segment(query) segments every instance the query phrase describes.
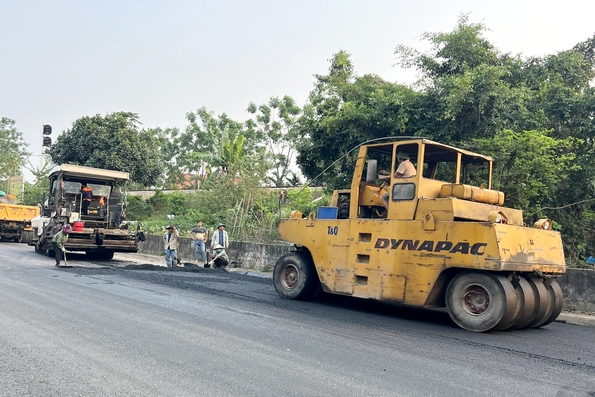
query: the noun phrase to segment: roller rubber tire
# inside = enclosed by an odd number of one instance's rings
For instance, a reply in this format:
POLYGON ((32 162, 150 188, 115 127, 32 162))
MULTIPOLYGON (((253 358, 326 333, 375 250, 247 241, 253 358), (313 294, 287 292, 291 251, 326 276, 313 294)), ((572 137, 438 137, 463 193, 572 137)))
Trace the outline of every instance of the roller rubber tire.
POLYGON ((553 309, 553 303, 550 298, 550 296, 541 278, 533 277, 526 277, 533 290, 535 294, 535 298, 536 314, 534 318, 527 326, 527 328, 535 327, 539 326, 547 320, 551 314, 553 309))
POLYGON ((509 291, 495 275, 485 272, 476 272, 472 271, 460 273, 451 280, 446 290, 446 307, 451 318, 460 328, 475 332, 486 332, 498 325, 508 311, 507 304, 508 298, 514 294, 514 289, 510 283, 509 291))
POLYGON ((544 283, 549 294, 552 302, 552 311, 550 315, 546 320, 546 321, 539 325, 541 327, 545 326, 556 320, 562 311, 564 302, 563 292, 558 282, 554 279, 549 279, 544 283))
POLYGON ((278 294, 285 299, 309 299, 315 296, 321 291, 321 287, 317 272, 312 261, 308 255, 303 253, 290 253, 281 257, 277 262, 274 269, 273 276, 274 286, 278 294))
POLYGON ((517 321, 521 314, 521 298, 522 291, 518 291, 514 286, 509 279, 501 275, 496 275, 497 278, 504 288, 506 295, 506 311, 500 322, 492 330, 505 330, 509 328, 517 321))
POLYGON ((523 277, 518 277, 512 280, 516 291, 520 293, 519 297, 523 297, 520 300, 521 312, 520 316, 510 329, 520 329, 526 327, 535 317, 536 312, 535 303, 535 295, 531 286, 527 280, 523 277))

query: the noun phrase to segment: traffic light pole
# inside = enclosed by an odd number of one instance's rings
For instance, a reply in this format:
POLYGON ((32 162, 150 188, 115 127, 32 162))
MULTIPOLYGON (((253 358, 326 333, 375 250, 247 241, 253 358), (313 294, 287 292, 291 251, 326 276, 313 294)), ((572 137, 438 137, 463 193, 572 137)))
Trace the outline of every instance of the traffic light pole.
POLYGON ((44 167, 46 163, 46 147, 50 147, 52 144, 52 140, 50 136, 48 136, 52 134, 52 129, 51 125, 47 124, 44 124, 42 130, 42 134, 41 138, 42 144, 41 163, 41 167, 44 167))

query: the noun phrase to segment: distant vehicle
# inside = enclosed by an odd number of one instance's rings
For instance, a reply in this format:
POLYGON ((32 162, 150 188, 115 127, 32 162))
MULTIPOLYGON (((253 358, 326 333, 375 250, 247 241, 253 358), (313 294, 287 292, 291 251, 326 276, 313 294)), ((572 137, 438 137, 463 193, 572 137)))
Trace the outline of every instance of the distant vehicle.
POLYGON ((17 242, 27 243, 30 233, 26 233, 32 231, 31 220, 39 215, 40 212, 38 207, 21 205, 16 205, 16 196, 0 192, 0 240, 10 240, 17 242))
POLYGON ((74 226, 65 247, 68 251, 84 252, 97 259, 111 259, 115 252, 137 252, 139 240, 144 235, 137 229, 130 228, 128 223, 124 222, 124 206, 121 188, 129 179, 129 173, 67 164, 53 168, 49 176, 51 190, 43 206, 41 216, 32 220, 33 229, 30 244, 35 246, 35 251, 53 257, 52 238, 64 224, 68 223, 74 226), (90 202, 84 204, 81 190, 84 183, 91 189, 90 202))
POLYGON ((477 332, 545 326, 555 320, 561 312, 563 304, 562 291, 556 279, 566 272, 566 267, 560 234, 552 229, 552 221, 541 219, 531 227, 523 226, 523 216, 520 210, 504 207, 504 193, 492 190, 492 158, 425 139, 402 140, 360 146, 350 189, 334 191, 329 207, 323 207, 306 217, 296 210, 280 222, 279 232, 282 239, 294 243, 293 251, 277 260, 274 271, 274 285, 280 296, 289 299, 305 299, 315 296, 321 289, 328 293, 395 302, 418 307, 446 307, 453 321, 462 328, 477 332), (417 176, 393 178, 379 186, 376 182, 378 169, 397 170, 397 155, 405 153, 417 170, 417 176), (388 197, 388 210, 384 205, 382 197, 388 197))

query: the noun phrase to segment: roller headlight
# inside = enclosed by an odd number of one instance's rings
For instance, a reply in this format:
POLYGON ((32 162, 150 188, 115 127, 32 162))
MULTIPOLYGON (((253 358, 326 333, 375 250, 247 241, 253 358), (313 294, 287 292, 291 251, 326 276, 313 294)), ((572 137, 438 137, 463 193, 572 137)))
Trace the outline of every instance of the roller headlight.
POLYGON ((500 211, 491 211, 488 215, 488 221, 494 223, 498 223, 507 224, 508 220, 506 216, 500 211))
POLYGON ((550 219, 541 219, 534 223, 533 227, 536 228, 546 230, 552 230, 553 227, 552 222, 550 219))

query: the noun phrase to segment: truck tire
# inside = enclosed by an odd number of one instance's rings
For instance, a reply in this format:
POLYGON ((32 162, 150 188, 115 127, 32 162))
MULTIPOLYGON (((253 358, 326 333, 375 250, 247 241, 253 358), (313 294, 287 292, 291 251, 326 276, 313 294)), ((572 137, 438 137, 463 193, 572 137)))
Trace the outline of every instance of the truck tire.
POLYGON ((513 299, 516 307, 516 294, 511 282, 509 287, 495 276, 489 273, 473 271, 460 273, 451 280, 447 288, 445 300, 448 312, 452 320, 461 328, 475 332, 485 332, 490 330, 500 323, 506 314, 512 311, 508 305, 513 299))
POLYGON ((33 236, 33 231, 22 231, 22 232, 19 239, 19 243, 24 243, 28 244, 32 238, 33 236))
POLYGON ((276 263, 273 275, 274 285, 277 292, 280 296, 286 299, 299 299, 303 300, 313 298, 321 291, 321 287, 315 267, 309 255, 302 253, 290 253, 281 257, 276 263))

